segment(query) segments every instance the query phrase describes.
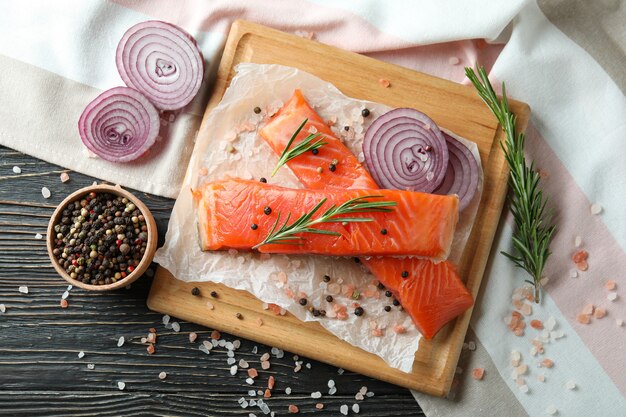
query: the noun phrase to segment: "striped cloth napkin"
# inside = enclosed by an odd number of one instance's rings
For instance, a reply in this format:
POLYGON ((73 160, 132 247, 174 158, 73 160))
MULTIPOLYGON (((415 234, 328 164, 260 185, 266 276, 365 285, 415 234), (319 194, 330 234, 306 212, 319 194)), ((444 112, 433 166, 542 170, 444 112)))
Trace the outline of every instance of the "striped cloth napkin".
POLYGON ((69 1, 4 3, 0 23, 0 143, 56 163, 129 186, 162 195, 175 196, 192 145, 194 132, 202 110, 202 101, 186 110, 182 121, 174 122, 172 138, 158 159, 136 167, 110 166, 81 156, 75 122, 84 105, 101 90, 122 84, 114 65, 114 48, 125 29, 142 20, 161 19, 180 25, 196 36, 206 58, 213 63, 233 19, 243 18, 455 81, 464 83, 463 65, 485 64, 493 81, 505 81, 510 96, 529 103, 533 111, 527 139, 527 155, 536 161, 559 230, 553 242, 542 303, 526 307, 515 293, 526 277, 498 252, 511 250, 512 219, 508 212, 503 216, 462 356, 453 398, 439 399, 415 393, 417 400, 428 416, 511 416, 626 416, 626 325, 626 214, 626 101, 625 96, 626 2, 617 0, 523 1, 494 2, 486 0, 410 1, 286 0, 258 3, 243 0, 119 1, 69 1), (526 327, 518 337, 508 327, 513 311, 522 311, 526 327), (571 257, 580 250, 588 252, 588 270, 579 272, 571 257), (472 379, 473 368, 485 369, 483 380, 472 379))

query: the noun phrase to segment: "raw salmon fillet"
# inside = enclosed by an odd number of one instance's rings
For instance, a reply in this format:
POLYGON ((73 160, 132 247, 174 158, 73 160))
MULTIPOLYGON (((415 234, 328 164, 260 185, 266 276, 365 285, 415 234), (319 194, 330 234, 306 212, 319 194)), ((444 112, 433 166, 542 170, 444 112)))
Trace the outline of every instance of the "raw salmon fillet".
POLYGON ((270 233, 280 213, 279 227, 291 215, 289 225, 303 214, 310 212, 323 198, 328 200, 313 217, 315 219, 333 205, 339 205, 354 198, 376 195, 382 196, 371 201, 392 201, 397 204, 388 212, 370 212, 354 213, 344 217, 372 218, 370 222, 335 222, 317 224, 315 228, 337 232, 340 236, 306 233, 299 235, 304 238, 300 244, 267 244, 258 248, 260 252, 291 254, 314 254, 334 256, 379 255, 410 255, 441 259, 447 256, 451 245, 458 216, 458 198, 454 196, 442 196, 401 190, 326 190, 292 189, 249 180, 231 179, 207 183, 195 192, 198 208, 201 245, 203 250, 241 249, 248 250, 258 244, 270 233), (385 236, 381 232, 383 227, 389 231, 385 236), (264 213, 267 208, 272 209, 269 214, 264 213), (416 216, 420 222, 412 221, 416 216))
MULTIPOLYGON (((424 259, 401 259, 386 257, 365 259, 361 260, 378 280, 393 294, 410 316, 418 329, 426 339, 430 339, 447 323, 471 307, 474 299, 461 281, 452 263, 448 262, 435 263, 424 259), (408 272, 408 278, 402 277, 404 271, 408 272)), ((371 177, 346 146, 336 138, 330 129, 309 105, 300 91, 296 90, 293 96, 273 118, 260 131, 261 136, 277 154, 281 154, 292 134, 305 118, 309 120, 292 145, 294 146, 313 130, 320 132, 328 144, 319 149, 318 155, 306 153, 286 163, 306 188, 318 189, 335 188, 354 188, 354 184, 368 184, 368 188, 379 188, 371 177), (316 176, 315 166, 327 166, 333 159, 350 162, 342 167, 340 162, 335 172, 325 172, 324 176, 316 176)), ((416 216, 413 221, 420 221, 416 216)))

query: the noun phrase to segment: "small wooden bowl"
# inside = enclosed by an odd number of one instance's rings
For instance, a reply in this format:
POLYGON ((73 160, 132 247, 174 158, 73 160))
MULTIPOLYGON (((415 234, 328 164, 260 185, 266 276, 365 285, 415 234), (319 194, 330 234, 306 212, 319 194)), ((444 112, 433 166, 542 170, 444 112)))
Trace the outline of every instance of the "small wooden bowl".
POLYGON ((145 271, 151 263, 155 253, 158 239, 157 227, 154 219, 149 209, 135 196, 131 193, 123 189, 118 185, 114 186, 102 184, 90 186, 80 189, 66 197, 55 210, 49 222, 47 230, 46 243, 49 256, 56 271, 67 281, 71 284, 88 290, 103 291, 118 289, 126 286, 138 279, 145 271), (127 198, 134 203, 144 216, 147 225, 148 241, 146 246, 146 250, 140 262, 133 271, 124 278, 112 284, 98 285, 87 284, 72 278, 59 264, 53 254, 55 236, 54 225, 58 223, 64 209, 69 203, 80 199, 90 192, 103 193, 105 192, 127 198))

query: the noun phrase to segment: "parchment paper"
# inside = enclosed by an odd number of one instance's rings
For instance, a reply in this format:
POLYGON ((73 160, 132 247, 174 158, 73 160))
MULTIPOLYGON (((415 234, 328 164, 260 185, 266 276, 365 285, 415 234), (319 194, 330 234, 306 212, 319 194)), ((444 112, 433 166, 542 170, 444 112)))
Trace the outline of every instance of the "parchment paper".
MULTIPOLYGON (((375 278, 353 259, 312 256, 261 255, 234 251, 202 252, 198 244, 195 210, 190 190, 205 181, 234 177, 248 179, 265 177, 272 183, 295 188, 304 188, 289 169, 283 168, 271 179, 270 174, 279 158, 257 134, 258 128, 290 98, 296 88, 300 89, 323 119, 334 121, 333 132, 363 161, 361 147, 365 129, 376 117, 391 109, 387 106, 346 97, 331 84, 298 69, 276 65, 245 64, 236 66, 237 74, 226 91, 221 102, 210 114, 204 129, 197 134, 197 141, 181 192, 175 204, 169 225, 164 246, 157 251, 155 260, 179 279, 186 281, 215 281, 237 289, 246 290, 265 302, 277 304, 303 321, 317 320, 332 333, 349 343, 379 356, 392 367, 407 371, 411 370, 421 336, 406 313, 395 307, 388 313, 382 309, 391 302, 375 286, 375 278), (305 294, 309 304, 325 310, 332 316, 333 308, 324 298, 330 293, 334 295, 334 304, 348 306, 347 319, 315 317, 296 301, 305 294), (354 300, 342 294, 353 295, 353 289, 361 292, 359 303, 366 312, 361 318, 352 314, 354 300), (364 119, 359 112, 367 106, 372 115, 364 119), (333 278, 327 285, 322 279, 325 274, 333 278), (394 331, 400 325, 407 333, 399 334, 394 331), (263 110, 257 115, 252 111, 257 105, 263 110), (350 125, 349 132, 342 128, 350 125)), ((478 194, 462 215, 455 237, 455 250, 450 259, 456 259, 470 230, 479 198, 478 194)), ((476 146, 472 142, 474 155, 478 157, 476 146)))

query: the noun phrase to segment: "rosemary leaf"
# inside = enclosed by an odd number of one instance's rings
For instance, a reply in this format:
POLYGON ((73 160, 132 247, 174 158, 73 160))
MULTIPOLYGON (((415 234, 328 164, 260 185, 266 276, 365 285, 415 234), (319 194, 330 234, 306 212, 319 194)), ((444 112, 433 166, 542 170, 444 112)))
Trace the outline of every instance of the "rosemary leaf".
POLYGON ((312 227, 322 223, 334 223, 339 222, 358 223, 374 221, 372 218, 362 217, 340 217, 356 213, 375 212, 387 212, 392 211, 392 208, 398 204, 394 201, 370 201, 384 196, 377 195, 368 195, 351 199, 339 205, 332 205, 328 208, 318 217, 314 219, 313 217, 321 208, 326 203, 327 199, 323 199, 308 212, 302 215, 292 223, 290 224, 291 213, 288 214, 286 220, 281 224, 281 213, 278 212, 277 218, 272 228, 263 241, 253 247, 255 249, 267 244, 302 244, 304 237, 297 235, 303 233, 310 233, 327 235, 340 236, 338 232, 312 227))
POLYGON ((306 152, 318 149, 327 144, 320 138, 321 134, 318 133, 309 135, 294 147, 290 149, 293 142, 308 120, 306 117, 304 120, 296 130, 291 137, 282 153, 276 166, 271 175, 273 177, 281 167, 289 161, 306 152))
POLYGON ((504 82, 502 86, 502 99, 498 98, 483 67, 477 69, 477 74, 472 68, 466 67, 464 72, 476 89, 480 97, 498 120, 507 137, 501 144, 510 173, 509 178, 509 185, 512 190, 510 201, 510 207, 516 227, 512 235, 513 246, 517 254, 501 252, 517 266, 525 270, 532 277, 533 281, 527 280, 535 287, 535 301, 539 303, 542 273, 545 265, 550 255, 549 244, 556 230, 555 225, 549 225, 549 216, 546 212, 546 204, 547 200, 540 189, 540 177, 534 166, 534 162, 528 164, 524 155, 525 134, 516 132, 515 126, 516 116, 510 111, 504 82))

